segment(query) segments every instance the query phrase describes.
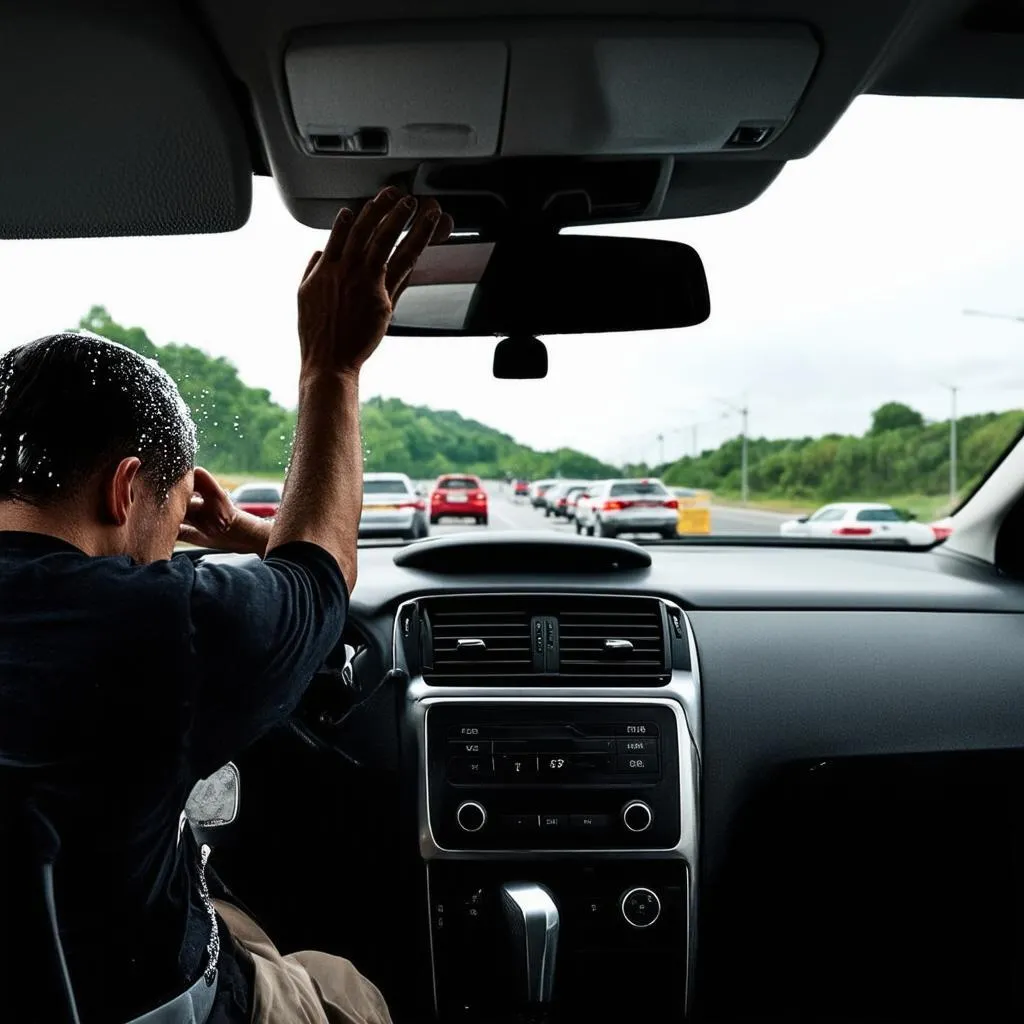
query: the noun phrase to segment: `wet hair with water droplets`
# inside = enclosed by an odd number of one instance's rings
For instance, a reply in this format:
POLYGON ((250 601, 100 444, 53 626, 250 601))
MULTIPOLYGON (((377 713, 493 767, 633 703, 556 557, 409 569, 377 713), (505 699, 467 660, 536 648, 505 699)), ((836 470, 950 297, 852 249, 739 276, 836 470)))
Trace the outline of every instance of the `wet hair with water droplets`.
POLYGON ((45 337, 14 348, 0 356, 0 500, 18 500, 42 506, 74 495, 82 483, 101 470, 114 468, 125 457, 138 456, 142 463, 140 474, 153 485, 160 499, 194 466, 197 429, 171 377, 155 362, 119 344, 91 336, 68 333, 45 337))

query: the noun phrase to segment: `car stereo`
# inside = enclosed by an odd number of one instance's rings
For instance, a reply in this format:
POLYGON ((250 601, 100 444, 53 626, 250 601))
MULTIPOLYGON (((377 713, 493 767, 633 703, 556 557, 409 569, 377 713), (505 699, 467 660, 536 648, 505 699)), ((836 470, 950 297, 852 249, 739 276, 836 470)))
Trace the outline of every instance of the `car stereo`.
POLYGON ((432 705, 426 713, 427 805, 429 828, 439 848, 453 850, 669 850, 680 841, 680 775, 677 719, 672 707, 648 703, 481 703, 457 702, 432 705))

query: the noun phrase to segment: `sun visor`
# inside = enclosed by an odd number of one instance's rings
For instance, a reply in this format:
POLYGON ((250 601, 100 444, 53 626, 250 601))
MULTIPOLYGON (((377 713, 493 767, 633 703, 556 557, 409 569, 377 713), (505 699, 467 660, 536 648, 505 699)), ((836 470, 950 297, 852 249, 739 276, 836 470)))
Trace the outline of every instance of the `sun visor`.
POLYGON ((244 225, 250 212, 252 163, 244 122, 229 83, 200 30, 183 17, 176 4, 153 2, 130 4, 88 3, 83 0, 37 0, 30 4, 5 4, 0 42, 0 94, 3 98, 3 154, 0 158, 0 239, 153 235, 231 231, 244 225))
POLYGON ((614 156, 706 153, 769 147, 797 108, 819 57, 813 33, 800 25, 747 25, 644 22, 636 25, 587 23, 492 26, 430 26, 431 37, 379 42, 344 33, 296 40, 285 53, 285 74, 297 130, 309 153, 338 158, 444 159, 546 156, 614 156))

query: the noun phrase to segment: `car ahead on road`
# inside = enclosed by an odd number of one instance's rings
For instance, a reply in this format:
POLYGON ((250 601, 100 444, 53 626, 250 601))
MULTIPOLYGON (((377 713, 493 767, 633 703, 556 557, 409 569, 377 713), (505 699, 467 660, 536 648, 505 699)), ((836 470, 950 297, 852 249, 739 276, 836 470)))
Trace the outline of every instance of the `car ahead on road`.
POLYGON ((879 539, 905 542, 915 545, 931 545, 938 539, 930 526, 908 520, 890 505, 882 503, 834 503, 822 507, 809 516, 792 519, 779 524, 782 536, 797 537, 850 539, 879 539))
POLYGON ((530 491, 530 482, 524 479, 518 479, 514 481, 513 489, 514 497, 518 498, 529 497, 530 491))
POLYGON ((443 517, 473 518, 478 525, 488 525, 488 496, 479 478, 475 476, 453 474, 440 476, 434 486, 430 499, 430 523, 435 524, 443 517))
POLYGON ((559 518, 563 518, 573 521, 575 514, 575 508, 580 494, 586 493, 588 484, 584 483, 576 483, 560 490, 557 499, 554 503, 553 514, 559 518))
POLYGON ((569 480, 561 480, 546 491, 544 497, 544 509, 545 517, 562 516, 566 507, 568 493, 571 488, 578 486, 585 486, 585 481, 569 480))
POLYGON ((608 480, 593 486, 587 493, 590 497, 577 502, 576 533, 586 532, 589 536, 614 537, 624 533, 655 533, 666 539, 677 537, 678 515, 678 501, 658 478, 608 480))
POLYGON ((560 482, 558 479, 543 479, 532 482, 529 495, 532 506, 537 508, 541 508, 545 507, 545 496, 548 491, 560 482))
POLYGON ((366 473, 363 480, 363 504, 358 533, 359 538, 378 538, 397 537, 409 541, 428 537, 429 531, 424 498, 407 475, 396 473, 366 473))
POLYGON ((241 485, 230 494, 231 501, 238 509, 263 518, 271 518, 275 516, 280 505, 283 491, 283 484, 272 482, 254 482, 241 485))

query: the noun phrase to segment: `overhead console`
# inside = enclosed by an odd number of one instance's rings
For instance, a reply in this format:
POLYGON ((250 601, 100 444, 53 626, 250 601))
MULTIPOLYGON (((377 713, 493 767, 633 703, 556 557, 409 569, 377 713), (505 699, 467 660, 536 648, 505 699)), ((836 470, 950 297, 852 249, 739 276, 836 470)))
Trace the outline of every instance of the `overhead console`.
POLYGON ((404 742, 417 771, 417 806, 420 852, 425 864, 435 1006, 440 1020, 491 1021, 521 1012, 561 1021, 680 1019, 687 1012, 695 944, 700 720, 695 651, 686 615, 677 605, 654 596, 531 592, 429 596, 402 604, 395 619, 395 664, 408 673, 404 742))
POLYGON ((707 153, 730 148, 757 149, 769 145, 791 116, 807 86, 819 52, 812 33, 804 26, 644 21, 634 25, 589 23, 495 26, 452 23, 385 41, 355 29, 300 34, 287 46, 284 68, 296 127, 311 152, 355 159, 364 156, 423 159, 558 156, 610 156, 707 153))
POLYGON ((376 189, 356 182, 400 181, 416 193, 441 195, 460 226, 481 230, 522 218, 545 218, 559 225, 656 216, 674 178, 675 158, 769 152, 803 99, 819 56, 818 43, 809 28, 795 23, 738 23, 673 20, 615 21, 449 21, 390 26, 384 38, 376 25, 303 29, 290 36, 283 54, 282 111, 294 127, 294 141, 309 161, 308 180, 343 182, 345 192, 376 189))

